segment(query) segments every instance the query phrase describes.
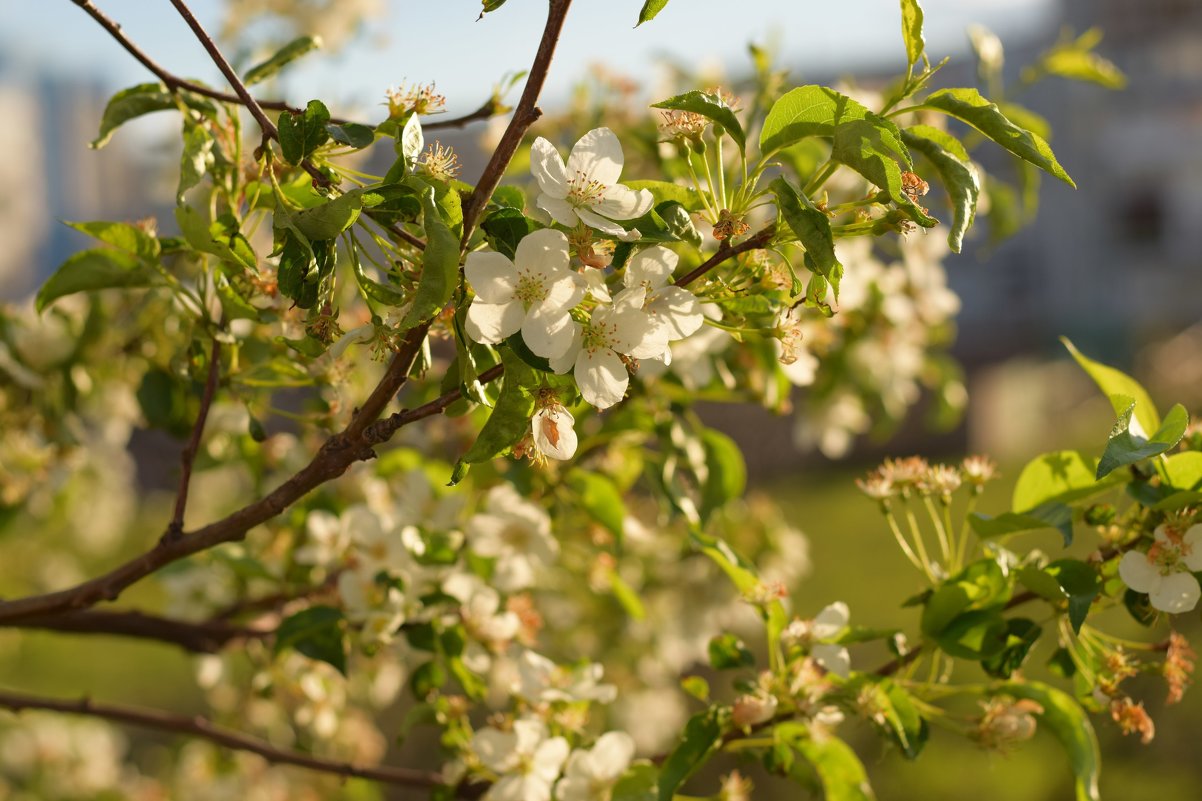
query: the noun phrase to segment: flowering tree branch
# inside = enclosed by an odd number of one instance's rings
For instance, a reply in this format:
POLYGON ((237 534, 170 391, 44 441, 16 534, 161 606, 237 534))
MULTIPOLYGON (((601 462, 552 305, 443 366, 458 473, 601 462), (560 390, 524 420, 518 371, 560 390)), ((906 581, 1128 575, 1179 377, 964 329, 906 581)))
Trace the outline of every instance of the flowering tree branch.
POLYGON ((65 700, 0 690, 0 707, 17 712, 34 709, 89 716, 141 727, 201 738, 224 747, 256 754, 275 764, 287 764, 350 778, 361 778, 393 785, 428 788, 441 784, 441 777, 436 774, 412 769, 384 766, 365 766, 324 758, 276 747, 265 741, 217 725, 200 716, 188 717, 128 706, 93 702, 89 699, 65 700))

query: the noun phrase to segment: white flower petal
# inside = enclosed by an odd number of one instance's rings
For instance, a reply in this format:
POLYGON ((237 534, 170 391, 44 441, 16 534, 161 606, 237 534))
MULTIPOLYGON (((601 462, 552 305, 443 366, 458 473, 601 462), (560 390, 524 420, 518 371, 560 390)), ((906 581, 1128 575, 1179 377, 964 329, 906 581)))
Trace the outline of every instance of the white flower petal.
POLYGON ((1183 534, 1183 553, 1182 560, 1190 571, 1202 571, 1202 525, 1193 525, 1183 534))
POLYGON ((568 177, 563 160, 553 145, 543 137, 537 137, 531 147, 531 171, 538 183, 542 192, 553 197, 564 198, 568 192, 568 177))
POLYGON ((598 300, 607 303, 611 303, 612 299, 609 289, 606 283, 605 275, 601 270, 588 268, 581 274, 587 286, 589 294, 598 300))
POLYGON ((1188 572, 1179 572, 1162 577, 1149 593, 1149 598, 1153 607, 1171 614, 1178 614, 1191 611, 1196 607, 1202 590, 1196 578, 1188 572))
POLYGON ((592 352, 582 350, 575 362, 574 377, 585 401, 599 409, 606 409, 621 401, 626 391, 629 381, 629 377, 624 364, 615 352, 608 349, 599 349, 592 352))
POLYGON ((519 270, 527 270, 540 275, 553 275, 568 269, 570 261, 567 238, 562 232, 552 229, 542 229, 530 233, 521 239, 517 245, 514 262, 519 270))
POLYGON ((597 740, 591 752, 592 771, 594 778, 608 782, 616 781, 627 769, 634 754, 635 744, 630 735, 622 731, 612 731, 604 734, 597 740))
POLYGON ((819 639, 827 639, 835 636, 847 626, 849 621, 849 609, 846 603, 838 601, 827 606, 814 618, 812 630, 815 637, 819 639))
POLYGON ((556 222, 565 226, 575 226, 580 219, 574 207, 561 197, 557 197, 546 193, 540 193, 536 200, 536 206, 546 212, 556 222))
POLYGON ((635 219, 647 214, 651 209, 655 199, 648 189, 634 190, 622 184, 616 184, 607 188, 599 202, 592 206, 595 211, 607 217, 622 220, 635 219))
POLYGON ((547 457, 559 460, 567 460, 573 458, 578 446, 578 439, 574 427, 574 417, 563 406, 552 406, 536 411, 531 421, 534 446, 547 457))
POLYGON ((845 647, 823 643, 812 646, 811 654, 816 661, 830 672, 845 678, 850 674, 850 659, 848 651, 845 647))
POLYGON ((518 277, 518 272, 512 261, 500 253, 489 251, 471 253, 467 257, 464 268, 466 278, 479 299, 490 304, 502 304, 512 300, 518 277))
POLYGON ((646 289, 640 285, 629 287, 620 291, 614 296, 612 308, 604 311, 605 314, 611 314, 622 313, 629 310, 641 310, 646 300, 646 289))
POLYGON ((560 271, 557 275, 552 277, 547 296, 542 305, 546 308, 569 310, 575 307, 583 300, 587 285, 586 279, 579 273, 572 271, 565 272, 560 271))
POLYGON ((576 207, 574 212, 581 222, 608 235, 616 237, 624 241, 628 241, 629 232, 620 225, 602 217, 584 207, 576 207))
POLYGON ((567 169, 569 180, 575 178, 577 173, 582 173, 587 180, 594 180, 606 185, 616 184, 620 177, 624 161, 624 156, 620 141, 610 129, 602 127, 588 132, 575 144, 568 158, 567 169))
POLYGON ((692 293, 681 287, 667 286, 657 290, 644 306, 644 310, 669 327, 670 331, 669 338, 675 340, 687 337, 699 330, 704 321, 700 302, 692 293))
POLYGON ((653 290, 667 285, 678 264, 679 258, 676 253, 660 244, 641 251, 634 256, 627 267, 624 277, 624 285, 629 287, 644 283, 648 283, 653 290))
POLYGON ((579 323, 573 320, 567 312, 540 307, 527 316, 521 327, 523 340, 535 355, 548 359, 562 356, 571 346, 575 329, 579 328, 579 323))
POLYGON ((516 301, 503 304, 491 304, 475 299, 469 307, 465 319, 465 330, 470 339, 481 344, 498 344, 521 328, 525 315, 522 305, 516 301))
POLYGON ((534 755, 532 771, 549 783, 559 776, 560 770, 570 751, 570 747, 566 739, 562 737, 555 737, 541 743, 534 755))
POLYGON ((1137 592, 1149 593, 1161 578, 1158 569, 1151 564, 1145 553, 1137 551, 1128 551, 1121 559, 1119 565, 1119 573, 1121 578, 1126 585, 1137 592))
POLYGON ((581 351, 582 345, 581 327, 577 325, 572 327, 572 338, 567 349, 561 356, 549 358, 549 365, 555 374, 563 374, 573 369, 581 351))
POLYGON ((517 753, 518 737, 515 732, 506 732, 489 727, 476 731, 472 740, 472 750, 486 767, 497 772, 505 772, 516 763, 517 753))

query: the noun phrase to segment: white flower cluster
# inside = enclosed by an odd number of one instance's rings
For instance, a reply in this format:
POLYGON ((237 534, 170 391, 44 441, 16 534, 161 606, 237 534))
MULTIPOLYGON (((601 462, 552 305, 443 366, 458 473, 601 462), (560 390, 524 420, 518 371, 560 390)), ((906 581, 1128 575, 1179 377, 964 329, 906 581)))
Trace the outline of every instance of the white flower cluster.
MULTIPOLYGON (((704 319, 698 301, 688 290, 670 283, 679 257, 665 246, 652 246, 634 255, 621 277, 621 288, 612 293, 591 267, 587 277, 572 268, 569 240, 563 232, 550 228, 531 232, 518 243, 513 259, 491 251, 469 253, 464 272, 476 296, 467 312, 465 328, 469 337, 480 344, 496 345, 517 334, 531 353, 547 360, 556 374, 572 373, 584 401, 601 410, 617 404, 626 393, 633 360, 671 361, 670 342, 688 337, 700 328, 704 319)), ((634 191, 617 183, 623 162, 621 146, 613 132, 601 127, 585 135, 573 149, 566 166, 549 142, 540 138, 533 144, 533 172, 543 190, 536 203, 563 226, 581 222, 603 233, 621 238, 637 238, 638 232, 627 232, 611 220, 636 218, 650 210, 651 196, 646 190, 634 191)), ((535 445, 547 456, 560 459, 574 451, 571 414, 561 406, 551 407, 534 425, 535 445), (564 436, 572 446, 559 444, 564 436)))

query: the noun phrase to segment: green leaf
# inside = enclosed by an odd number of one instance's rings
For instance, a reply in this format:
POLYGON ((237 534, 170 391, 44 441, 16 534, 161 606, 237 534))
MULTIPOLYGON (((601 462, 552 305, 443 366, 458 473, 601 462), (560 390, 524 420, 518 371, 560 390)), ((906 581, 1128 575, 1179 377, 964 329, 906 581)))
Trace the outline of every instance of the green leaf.
POLYGON ((878 677, 871 674, 856 674, 847 685, 847 692, 856 698, 857 705, 872 709, 874 721, 898 746, 907 759, 917 758, 929 736, 928 724, 920 715, 911 695, 890 679, 878 677))
POLYGON ((330 137, 336 142, 357 149, 361 149, 367 147, 375 141, 375 130, 369 126, 352 122, 345 123, 327 123, 326 130, 330 137))
POLYGON ((675 239, 688 242, 695 247, 700 247, 702 242, 701 234, 697 231, 690 213, 682 204, 670 200, 658 204, 655 208, 655 212, 663 221, 669 234, 675 239))
POLYGON ((813 767, 818 775, 826 801, 874 801, 875 797, 868 780, 866 770, 856 754, 845 742, 835 736, 828 736, 818 739, 812 738, 801 724, 789 724, 799 730, 791 739, 791 744, 813 767))
POLYGON ((760 149, 762 154, 767 155, 810 136, 833 137, 837 126, 848 121, 865 119, 871 112, 861 104, 830 88, 816 85, 807 85, 790 90, 776 101, 766 116, 760 137, 760 149))
POLYGON ((953 253, 961 252, 964 235, 973 224, 980 192, 980 183, 976 171, 968 161, 967 154, 960 142, 945 132, 926 126, 914 126, 902 132, 903 141, 910 148, 922 154, 935 169, 950 198, 949 205, 953 214, 953 221, 948 234, 948 242, 953 253))
POLYGON ((1033 621, 1025 618, 1014 618, 1006 621, 1006 627, 1004 645, 1000 652, 982 661, 982 667, 986 673, 996 678, 1009 678, 1013 672, 1021 668, 1031 649, 1042 633, 1042 628, 1033 621))
POLYGON ((934 637, 944 631, 953 620, 966 611, 997 609, 1009 599, 1010 587, 1001 568, 993 559, 985 558, 974 562, 936 588, 926 600, 921 619, 921 629, 924 634, 934 637))
POLYGON ((701 515, 704 520, 714 511, 732 500, 741 496, 746 486, 746 468, 741 451, 733 439, 719 431, 706 428, 701 433, 701 439, 704 450, 708 472, 701 494, 701 515))
MULTIPOLYGON (((1084 369, 1107 396, 1123 395, 1134 399, 1136 405, 1134 416, 1145 432, 1156 431, 1160 425, 1160 420, 1157 410, 1146 390, 1135 380, 1121 371, 1090 359, 1084 355, 1065 337, 1061 337, 1061 341, 1080 366, 1084 369)), ((1125 410, 1120 406, 1115 406, 1115 412, 1120 414, 1125 410)))
POLYGON ((160 253, 160 245, 157 239, 138 226, 120 222, 95 221, 83 222, 67 222, 63 223, 72 228, 128 253, 132 254, 145 261, 156 261, 160 253))
POLYGON ((272 76, 289 63, 322 46, 321 37, 313 36, 303 36, 288 43, 269 58, 247 70, 243 78, 243 82, 247 87, 260 82, 272 76))
POLYGON ((731 633, 725 633, 714 637, 708 643, 708 653, 710 665, 716 670, 731 669, 754 666, 756 659, 740 638, 731 633))
POLYGON ((214 163, 213 149, 215 142, 208 129, 202 125, 192 124, 186 126, 183 141, 183 148, 180 165, 180 175, 176 195, 177 203, 182 203, 185 192, 200 183, 214 163))
POLYGON ((434 317, 449 303, 458 281, 458 270, 460 251, 459 239, 442 219, 435 204, 435 193, 433 188, 428 188, 422 195, 423 221, 427 243, 423 253, 422 272, 413 302, 402 323, 402 328, 409 329, 434 317))
POLYGON ((152 286, 159 282, 158 274, 133 255, 113 249, 91 249, 71 255, 42 286, 37 293, 35 305, 39 313, 57 299, 72 294, 111 288, 136 288, 152 286))
POLYGON ((695 90, 668 99, 652 105, 655 108, 693 112, 709 119, 722 128, 736 143, 742 152, 746 147, 746 137, 741 124, 731 107, 718 95, 695 90))
POLYGON ((664 760, 661 766, 658 782, 658 801, 671 801, 676 791, 719 747, 728 722, 729 712, 721 708, 713 708, 697 714, 687 722, 680 741, 664 760))
POLYGON ((912 66, 918 63, 922 57, 925 47, 925 43, 922 30, 924 18, 923 11, 918 0, 901 0, 902 30, 907 56, 908 64, 912 66))
POLYGON ((653 195, 656 206, 666 201, 675 201, 691 212, 704 210, 704 203, 702 197, 693 187, 685 186, 665 181, 653 180, 632 180, 624 182, 627 187, 635 191, 646 189, 653 195))
POLYGON ((832 158, 850 167, 878 187, 885 191, 891 200, 915 222, 924 227, 934 227, 938 222, 926 214, 903 192, 902 175, 896 159, 910 160, 896 127, 891 123, 875 115, 870 115, 864 119, 843 122, 835 129, 832 158))
POLYGON ((1043 454, 1029 462, 1020 474, 1013 491, 1012 508, 1015 512, 1023 513, 1047 503, 1071 504, 1096 495, 1125 483, 1126 477, 1119 474, 1105 481, 1096 480, 1097 461, 1081 452, 1065 450, 1043 454))
POLYGON ((482 19, 485 14, 499 9, 508 0, 482 0, 482 10, 477 20, 482 19))
POLYGON ((998 688, 1000 692, 1013 697, 1035 701, 1044 710, 1037 714, 1040 727, 1057 738, 1068 755, 1075 777, 1076 801, 1101 801, 1098 785, 1101 760, 1099 747, 1095 733, 1087 715, 1069 694, 1049 686, 1035 682, 1005 684, 998 688))
POLYGON ((635 620, 643 620, 646 616, 646 609, 641 599, 637 593, 621 576, 616 570, 610 570, 609 575, 611 589, 616 599, 631 618, 635 620))
POLYGON ((770 189, 776 194, 779 213, 805 249, 808 258, 804 261, 808 267, 812 265, 815 272, 825 277, 831 285, 837 301, 843 267, 837 258, 829 218, 812 204, 808 197, 796 190, 782 175, 771 181, 770 189))
POLYGON ((108 143, 116 129, 128 121, 150 113, 168 110, 179 111, 181 102, 188 107, 210 115, 216 115, 216 110, 212 103, 191 93, 181 92, 177 95, 170 92, 160 83, 145 83, 119 91, 109 101, 103 113, 97 138, 90 143, 90 148, 99 149, 108 143))
POLYGON ((190 430, 192 423, 189 405, 189 389, 172 374, 157 368, 152 368, 144 374, 135 394, 146 422, 151 428, 163 430, 175 436, 183 437, 190 430))
POLYGON ((1099 480, 1118 468, 1167 452, 1179 443, 1189 423, 1189 415, 1181 404, 1174 405, 1165 417, 1160 427, 1148 438, 1130 432, 1130 423, 1135 406, 1134 402, 1121 416, 1112 432, 1098 465, 1096 474, 1099 480))
POLYGON ((349 248, 354 276, 358 285, 365 296, 369 299, 383 305, 395 307, 401 306, 405 301, 405 296, 398 290, 376 281, 367 275, 355 247, 349 248))
POLYGON ((501 358, 505 368, 502 388, 492 412, 473 444, 459 461, 452 477, 451 484, 458 483, 469 465, 491 460, 516 444, 529 430, 531 417, 534 413, 536 397, 540 383, 534 371, 509 349, 501 349, 501 358))
POLYGON ((330 120, 329 111, 320 100, 311 100, 303 112, 297 113, 286 111, 280 115, 278 127, 279 139, 284 158, 291 164, 298 165, 329 139, 330 135, 326 128, 330 120))
POLYGON ((1075 183, 1057 161, 1048 143, 1041 137, 1016 125, 1005 116, 997 105, 982 97, 976 89, 962 88, 938 90, 927 97, 920 107, 940 111, 956 118, 975 128, 987 137, 1016 156, 1037 166, 1075 188, 1075 183))
POLYGON ((669 0, 646 0, 640 11, 638 22, 635 27, 636 27, 655 18, 658 14, 667 4, 669 0))
POLYGON ((969 518, 970 525, 975 533, 983 539, 1048 528, 1060 531, 1066 548, 1073 540, 1072 517, 1072 508, 1064 503, 1049 502, 1022 513, 1009 512, 993 517, 977 513, 972 514, 969 518))
POLYGON ((621 544, 624 534, 624 523, 626 508, 620 492, 612 480, 600 474, 580 469, 573 469, 568 475, 566 480, 569 487, 577 494, 579 505, 598 523, 613 535, 617 543, 621 544))
POLYGON ((276 631, 274 651, 277 655, 285 649, 291 648, 309 657, 329 664, 346 676, 347 650, 343 625, 344 617, 341 611, 334 607, 319 605, 310 607, 294 614, 282 621, 276 631))
POLYGON ((1114 63, 1094 52, 1094 48, 1101 38, 1101 30, 1094 28, 1087 31, 1075 40, 1062 41, 1046 53, 1034 64, 1024 69, 1022 77, 1025 82, 1033 82, 1047 75, 1094 83, 1112 90, 1123 89, 1127 83, 1126 76, 1114 63))
POLYGON ((658 791, 659 769, 653 764, 642 762, 635 762, 614 785, 612 790, 611 801, 657 801, 658 791))
POLYGON ((1069 620, 1074 632, 1079 632, 1080 628, 1087 616, 1093 601, 1100 594, 1102 587, 1101 580, 1096 570, 1086 562, 1070 559, 1062 559, 1048 565, 1043 571, 1056 580, 1068 601, 1069 620))
POLYGON ((492 249, 504 255, 512 261, 515 256, 516 248, 521 239, 536 229, 538 225, 535 221, 524 215, 519 208, 503 207, 488 215, 481 224, 486 240, 492 249))
POLYGON ((355 223, 365 205, 371 206, 383 201, 382 197, 362 188, 357 188, 320 205, 298 211, 291 218, 291 224, 310 241, 332 240, 355 223))
POLYGON ((188 245, 198 251, 211 254, 252 272, 257 272, 257 258, 248 241, 238 232, 236 227, 232 228, 225 223, 237 224, 230 217, 221 218, 211 223, 193 206, 175 206, 175 218, 188 245))
POLYGON ((1180 453, 1174 454, 1166 458, 1162 464, 1163 472, 1169 486, 1181 490, 1196 490, 1202 487, 1202 452, 1194 451, 1187 451, 1180 453))

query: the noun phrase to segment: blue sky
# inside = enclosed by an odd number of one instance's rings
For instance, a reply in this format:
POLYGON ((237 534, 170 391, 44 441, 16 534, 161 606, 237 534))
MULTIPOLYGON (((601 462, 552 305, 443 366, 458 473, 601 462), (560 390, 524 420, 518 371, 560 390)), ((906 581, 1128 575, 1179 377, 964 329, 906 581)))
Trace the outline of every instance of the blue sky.
MULTIPOLYGON (((898 0, 673 0, 654 22, 632 30, 642 0, 577 0, 567 23, 544 97, 552 105, 592 63, 603 62, 635 77, 651 79, 653 62, 663 54, 692 63, 720 63, 736 69, 746 64, 745 48, 748 41, 777 41, 782 61, 801 79, 806 69, 828 73, 867 64, 902 65, 898 0)), ((545 5, 541 0, 511 0, 500 10, 476 23, 479 0, 384 0, 387 11, 358 48, 332 56, 310 56, 309 62, 296 68, 282 88, 292 101, 303 101, 292 88, 302 88, 345 112, 365 110, 382 101, 384 89, 404 81, 433 81, 448 98, 449 113, 473 110, 486 96, 493 82, 507 71, 525 69, 536 47, 545 5)), ((22 72, 30 68, 93 76, 112 89, 147 80, 149 75, 69 0, 10 1, 0 4, 0 51, 14 59, 22 72)), ((1054 14, 1054 0, 925 0, 928 52, 936 58, 966 51, 965 27, 974 21, 987 25, 1006 39, 1045 27, 1054 14)), ((96 0, 98 6, 121 24, 133 39, 171 71, 219 84, 219 76, 170 5, 163 0, 96 0)), ((218 29, 222 5, 216 0, 193 0, 192 9, 210 30, 218 29)))

